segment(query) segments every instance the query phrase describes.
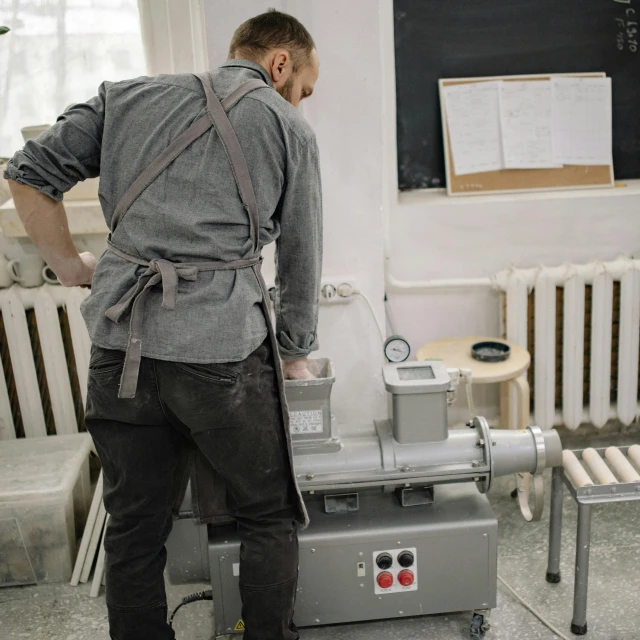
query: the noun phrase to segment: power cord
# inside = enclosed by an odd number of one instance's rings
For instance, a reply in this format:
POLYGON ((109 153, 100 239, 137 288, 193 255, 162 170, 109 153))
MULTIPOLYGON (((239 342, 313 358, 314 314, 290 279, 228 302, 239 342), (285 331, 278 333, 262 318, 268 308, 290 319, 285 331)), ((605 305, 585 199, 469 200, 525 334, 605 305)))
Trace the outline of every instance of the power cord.
POLYGON ((369 298, 363 293, 359 291, 354 291, 354 294, 360 296, 366 303, 377 328, 382 343, 386 342, 385 341, 385 335, 383 330, 374 312, 373 307, 371 303, 369 298))
POLYGON ((385 311, 387 324, 389 331, 387 332, 391 335, 396 335, 397 333, 395 327, 396 326, 393 315, 390 303, 387 295, 385 291, 384 300, 385 311))
MULTIPOLYGON (((539 612, 530 605, 498 574, 498 580, 516 600, 538 619, 545 626, 558 637, 562 640, 570 640, 570 638, 562 633, 539 612)), ((472 390, 472 379, 471 370, 467 369, 460 369, 460 375, 464 378, 467 394, 467 399, 472 420, 475 416, 475 411, 472 390)))
MULTIPOLYGON (((499 574, 497 579, 517 601, 529 611, 553 633, 562 640, 572 640, 561 632, 540 613, 525 601, 499 574)), ((184 605, 199 601, 208 600, 212 600, 212 590, 205 590, 207 591, 198 592, 184 598, 174 610, 169 619, 169 626, 172 627, 175 616, 178 610, 184 605)))
POLYGON ((188 596, 182 599, 182 600, 174 610, 171 615, 169 619, 169 626, 172 627, 175 616, 179 609, 185 605, 188 604, 199 601, 207 600, 212 601, 212 590, 205 590, 207 591, 198 592, 188 596))
POLYGON ((385 340, 385 333, 376 316, 369 297, 358 289, 355 289, 351 284, 343 283, 337 287, 334 291, 339 297, 346 298, 356 295, 361 297, 366 303, 376 326, 382 343, 384 344, 385 340))
MULTIPOLYGON (((543 624, 561 640, 572 640, 560 631, 539 612, 530 605, 498 574, 498 580, 516 600, 539 620, 543 624)), ((181 607, 187 604, 199 601, 212 600, 212 590, 205 590, 207 591, 198 592, 184 598, 171 614, 169 621, 169 626, 172 627, 175 616, 181 607)))
POLYGON ((572 640, 560 631, 539 612, 526 602, 500 575, 498 575, 498 580, 516 600, 538 619, 545 626, 561 640, 572 640))
POLYGON ((460 369, 460 376, 464 378, 466 390, 468 407, 470 414, 471 421, 476 417, 475 407, 473 399, 472 384, 472 371, 469 369, 460 369))

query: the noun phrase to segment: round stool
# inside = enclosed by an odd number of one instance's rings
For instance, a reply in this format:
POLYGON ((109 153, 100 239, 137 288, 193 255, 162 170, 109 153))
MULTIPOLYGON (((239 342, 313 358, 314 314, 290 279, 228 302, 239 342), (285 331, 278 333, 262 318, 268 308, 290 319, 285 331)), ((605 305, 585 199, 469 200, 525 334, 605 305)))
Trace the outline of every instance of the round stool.
POLYGON ((529 413, 530 396, 529 385, 525 374, 530 364, 530 355, 527 350, 513 343, 491 337, 452 337, 429 343, 421 347, 417 354, 417 360, 441 359, 448 368, 471 369, 473 384, 481 384, 500 383, 500 408, 501 426, 512 429, 525 429, 529 424, 529 413), (490 363, 474 360, 471 355, 471 345, 484 341, 500 342, 509 346, 511 350, 509 358, 505 362, 490 363), (517 412, 512 412, 510 406, 511 388, 516 402, 517 412))

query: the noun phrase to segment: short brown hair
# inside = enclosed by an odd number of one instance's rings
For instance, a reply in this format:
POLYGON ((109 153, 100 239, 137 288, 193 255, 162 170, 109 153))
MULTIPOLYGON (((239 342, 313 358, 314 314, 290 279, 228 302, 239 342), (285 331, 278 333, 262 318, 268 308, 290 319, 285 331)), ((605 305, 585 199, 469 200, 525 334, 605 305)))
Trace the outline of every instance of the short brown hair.
POLYGON ((270 8, 267 12, 254 17, 243 23, 235 32, 230 45, 229 57, 233 59, 237 55, 251 59, 260 59, 270 50, 276 48, 283 48, 290 51, 295 70, 301 67, 309 62, 311 52, 315 48, 315 44, 309 32, 297 19, 290 15, 270 8))

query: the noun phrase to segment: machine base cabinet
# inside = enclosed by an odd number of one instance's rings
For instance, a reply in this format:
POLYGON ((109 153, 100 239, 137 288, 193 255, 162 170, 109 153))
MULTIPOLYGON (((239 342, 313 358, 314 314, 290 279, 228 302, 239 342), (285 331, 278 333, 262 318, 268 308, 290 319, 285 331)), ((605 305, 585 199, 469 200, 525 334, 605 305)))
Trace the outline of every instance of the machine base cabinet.
MULTIPOLYGON (((496 606, 497 572, 497 521, 486 497, 480 494, 473 483, 437 485, 434 504, 403 508, 392 493, 361 494, 359 511, 327 514, 321 497, 309 497, 307 504, 311 518, 311 526, 300 534, 300 570, 294 622, 300 627, 463 611, 475 612, 471 626, 471 638, 481 638, 484 632, 479 627, 488 622, 488 611, 496 606)), ((242 630, 240 597, 238 588, 239 566, 239 544, 232 528, 211 528, 208 552, 214 604, 216 637, 242 630)))

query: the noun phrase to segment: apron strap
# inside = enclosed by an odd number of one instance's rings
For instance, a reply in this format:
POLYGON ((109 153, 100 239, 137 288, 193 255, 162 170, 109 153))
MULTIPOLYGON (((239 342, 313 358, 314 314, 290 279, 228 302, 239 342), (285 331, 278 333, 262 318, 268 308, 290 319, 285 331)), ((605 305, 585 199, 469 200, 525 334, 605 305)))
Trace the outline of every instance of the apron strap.
MULTIPOLYGON (((181 153, 197 139, 210 129, 214 121, 210 113, 200 118, 174 140, 140 175, 132 184, 118 203, 111 220, 111 234, 115 231, 118 224, 130 207, 141 194, 169 164, 173 162, 181 153)), ((255 79, 245 82, 236 89, 226 98, 221 106, 224 112, 229 110, 244 96, 255 89, 268 86, 264 81, 255 79)), ((254 249, 257 250, 257 229, 259 228, 259 218, 257 214, 257 203, 255 207, 255 219, 253 219, 248 205, 243 196, 243 202, 249 211, 254 249), (254 223, 256 227, 256 233, 253 232, 254 223)), ((208 81, 205 83, 199 78, 205 88, 208 108, 211 100, 218 101, 208 81)), ((223 143, 227 147, 220 131, 218 132, 223 143)), ((242 197, 243 193, 238 182, 238 187, 242 197)), ((234 176, 238 175, 234 166, 234 176)), ((251 195, 253 195, 253 190, 250 184, 251 195)), ((255 203, 255 195, 252 202, 255 203)), ((228 120, 225 112, 224 117, 228 120)), ((227 151, 230 161, 231 157, 227 151)))
POLYGON ((206 132, 211 126, 210 119, 205 115, 199 119, 173 141, 139 176, 132 184, 118 203, 111 220, 111 232, 114 232, 120 220, 133 203, 163 170, 172 162, 194 141, 206 132))
MULTIPOLYGON (((214 93, 210 83, 209 77, 206 73, 196 74, 203 87, 207 100, 207 108, 212 122, 216 129, 224 147, 231 165, 241 199, 248 213, 250 222, 250 234, 255 254, 259 251, 259 216, 257 202, 245 157, 235 132, 221 102, 214 93)), ((242 94, 236 97, 236 102, 249 91, 258 87, 252 82, 252 86, 242 94)), ((261 86, 268 86, 263 81, 261 86)))
POLYGON ((259 79, 254 79, 246 82, 241 85, 225 98, 222 101, 223 110, 228 113, 245 95, 254 90, 259 88, 263 88, 267 86, 263 80, 259 79))

